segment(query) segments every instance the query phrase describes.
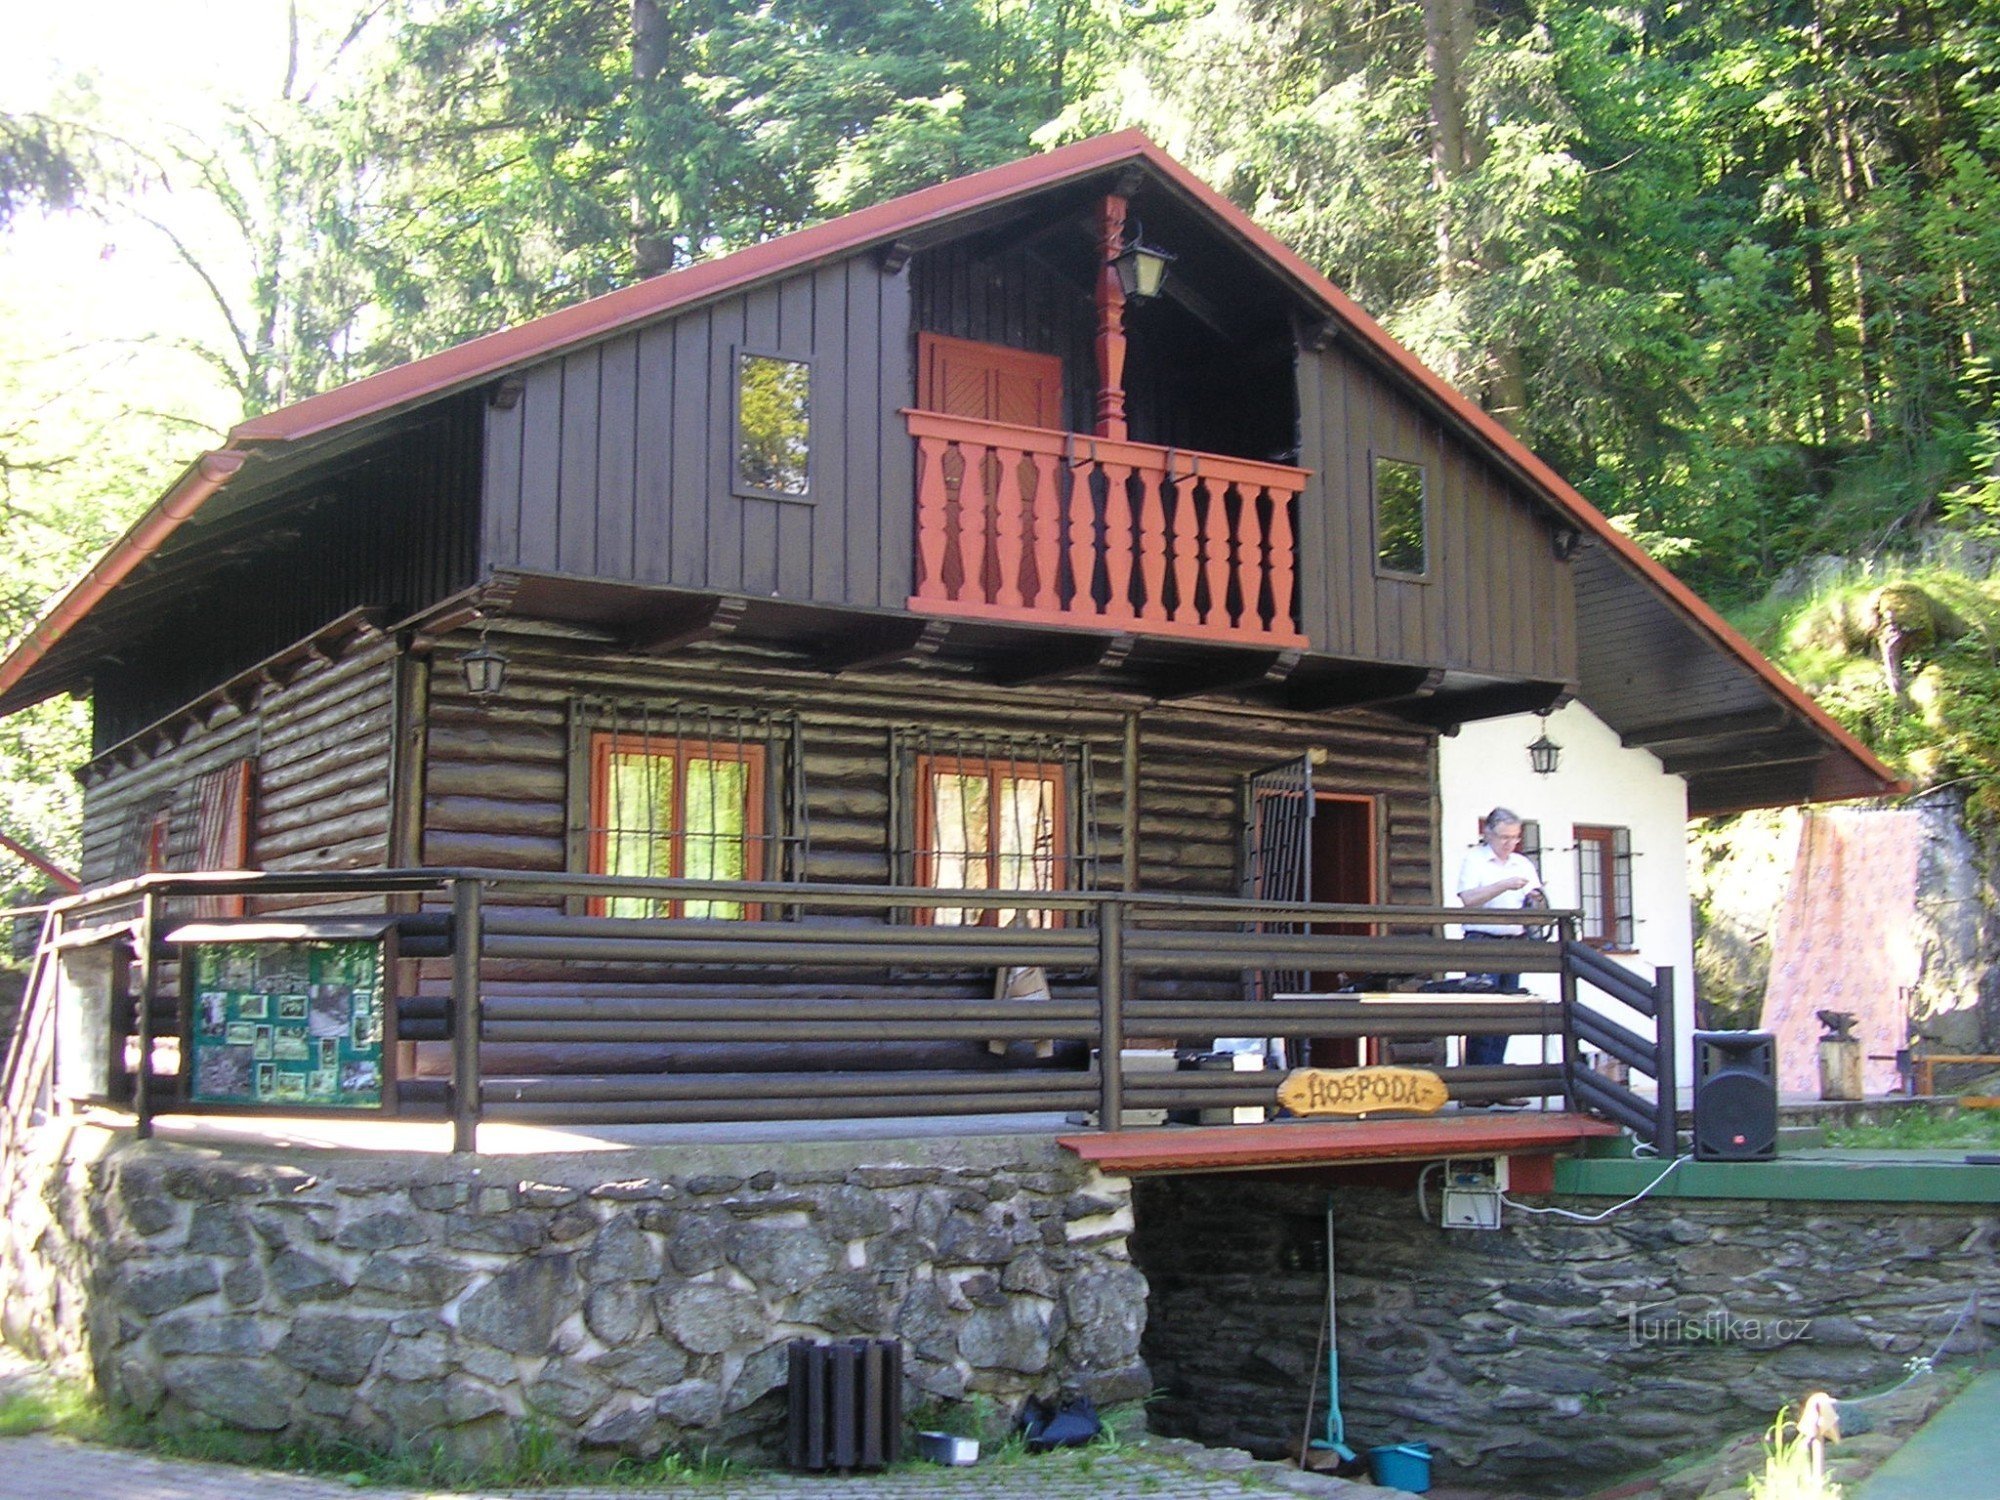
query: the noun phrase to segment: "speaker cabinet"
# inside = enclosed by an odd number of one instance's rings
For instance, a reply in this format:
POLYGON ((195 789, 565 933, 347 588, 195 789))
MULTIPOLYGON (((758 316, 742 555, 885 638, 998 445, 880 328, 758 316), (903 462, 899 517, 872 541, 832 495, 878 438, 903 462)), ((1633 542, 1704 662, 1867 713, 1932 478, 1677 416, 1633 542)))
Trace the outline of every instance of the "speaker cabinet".
POLYGON ((1693 1153, 1697 1161, 1754 1161, 1775 1159, 1778 1124, 1774 1034, 1767 1032, 1739 1031, 1711 1032, 1694 1032, 1693 1153))

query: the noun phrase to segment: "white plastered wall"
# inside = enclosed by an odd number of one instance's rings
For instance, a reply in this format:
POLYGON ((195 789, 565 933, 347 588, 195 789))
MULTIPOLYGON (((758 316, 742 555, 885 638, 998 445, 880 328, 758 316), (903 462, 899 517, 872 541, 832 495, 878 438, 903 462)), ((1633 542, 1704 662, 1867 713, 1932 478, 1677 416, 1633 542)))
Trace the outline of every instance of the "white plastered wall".
MULTIPOLYGON (((1686 1097, 1694 1011, 1692 918, 1687 870, 1687 789, 1682 777, 1667 774, 1651 752, 1623 747, 1613 731, 1581 704, 1573 703, 1548 716, 1547 733, 1561 748, 1559 769, 1547 777, 1532 772, 1526 746, 1542 732, 1544 720, 1524 715, 1467 724, 1439 741, 1441 895, 1447 904, 1456 904, 1457 865, 1478 838, 1479 818, 1498 804, 1540 824, 1542 874, 1552 907, 1573 909, 1578 903, 1578 875, 1572 828, 1577 824, 1622 827, 1630 830, 1636 951, 1613 956, 1648 979, 1662 966, 1674 969, 1680 1089, 1686 1097)), ((1645 1035, 1651 1023, 1591 990, 1599 1009, 1645 1035)), ((1552 999, 1559 993, 1554 975, 1527 975, 1523 986, 1552 999)), ((1516 1037, 1508 1055, 1511 1062, 1535 1062, 1536 1043, 1516 1037)))

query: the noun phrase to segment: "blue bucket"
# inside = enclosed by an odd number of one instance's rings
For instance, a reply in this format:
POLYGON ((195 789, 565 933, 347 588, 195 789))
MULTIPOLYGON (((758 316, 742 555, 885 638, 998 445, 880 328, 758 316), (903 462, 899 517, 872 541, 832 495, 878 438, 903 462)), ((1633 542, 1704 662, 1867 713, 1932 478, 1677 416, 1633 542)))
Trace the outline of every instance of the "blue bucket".
POLYGON ((1371 1447, 1366 1454, 1371 1477, 1374 1483, 1380 1486, 1421 1494, 1430 1491, 1432 1454, 1426 1443, 1404 1443, 1371 1447))

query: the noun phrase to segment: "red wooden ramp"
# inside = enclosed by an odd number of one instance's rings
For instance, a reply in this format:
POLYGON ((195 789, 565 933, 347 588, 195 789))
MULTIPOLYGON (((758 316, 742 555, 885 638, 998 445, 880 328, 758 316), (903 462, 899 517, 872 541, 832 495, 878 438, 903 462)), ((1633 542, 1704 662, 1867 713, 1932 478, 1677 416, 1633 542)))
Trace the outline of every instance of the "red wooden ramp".
POLYGON ((1591 1138, 1618 1136, 1621 1128, 1585 1115, 1560 1112, 1508 1113, 1469 1111, 1434 1117, 1357 1121, 1139 1129, 1059 1136, 1059 1143, 1107 1172, 1121 1175, 1253 1170, 1289 1167, 1434 1160, 1452 1157, 1504 1155, 1515 1158, 1516 1191, 1549 1191, 1554 1155, 1575 1153, 1591 1138), (1546 1171, 1548 1187, 1534 1184, 1539 1168, 1546 1171))

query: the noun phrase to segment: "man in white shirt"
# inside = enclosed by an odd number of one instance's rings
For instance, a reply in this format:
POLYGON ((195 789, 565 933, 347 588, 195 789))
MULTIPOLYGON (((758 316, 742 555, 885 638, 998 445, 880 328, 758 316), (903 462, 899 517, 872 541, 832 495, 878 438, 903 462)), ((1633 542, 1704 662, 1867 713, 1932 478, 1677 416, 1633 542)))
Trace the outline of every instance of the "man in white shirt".
MULTIPOLYGON (((1542 889, 1535 866, 1518 852, 1522 831, 1522 818, 1506 807, 1495 807, 1481 822, 1482 841, 1462 859, 1455 888, 1461 905, 1495 912, 1520 910, 1531 894, 1542 889)), ((1494 1065, 1505 1062, 1506 1036, 1473 1036, 1466 1039, 1466 1064, 1471 1066, 1494 1065)), ((1520 924, 1489 920, 1463 924, 1465 938, 1478 940, 1519 940, 1527 935, 1520 924)), ((1488 974, 1497 991, 1517 989, 1520 973, 1493 972, 1488 974)))

